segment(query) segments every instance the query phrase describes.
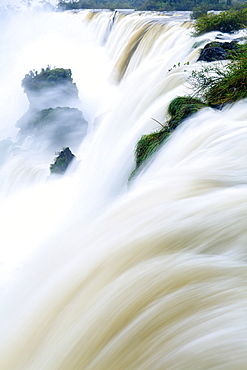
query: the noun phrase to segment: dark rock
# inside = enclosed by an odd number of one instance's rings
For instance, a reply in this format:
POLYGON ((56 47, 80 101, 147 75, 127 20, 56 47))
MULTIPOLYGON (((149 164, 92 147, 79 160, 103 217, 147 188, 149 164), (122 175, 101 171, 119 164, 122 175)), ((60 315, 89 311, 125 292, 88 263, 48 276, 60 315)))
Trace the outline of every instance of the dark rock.
POLYGON ((54 163, 50 165, 50 170, 51 174, 60 174, 60 175, 65 173, 69 165, 72 161, 72 160, 76 158, 75 156, 68 147, 66 148, 65 148, 60 152, 59 152, 57 157, 55 159, 54 163))
POLYGON ((220 33, 216 35, 216 39, 221 40, 232 40, 232 39, 229 35, 225 33, 223 34, 220 33))
POLYGON ((209 44, 205 45, 205 47, 201 50, 200 55, 197 61, 203 61, 210 62, 219 60, 232 59, 232 57, 234 53, 239 47, 237 43, 235 42, 210 42, 209 44))

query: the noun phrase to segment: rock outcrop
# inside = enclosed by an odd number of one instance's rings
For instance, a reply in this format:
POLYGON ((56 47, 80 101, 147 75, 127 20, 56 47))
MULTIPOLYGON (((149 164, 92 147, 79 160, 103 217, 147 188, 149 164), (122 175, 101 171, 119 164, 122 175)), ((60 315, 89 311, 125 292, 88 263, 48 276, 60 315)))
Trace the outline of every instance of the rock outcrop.
POLYGON ((87 131, 87 123, 83 116, 82 112, 77 108, 79 105, 78 90, 72 78, 72 74, 70 69, 54 68, 47 67, 46 69, 42 69, 40 73, 33 70, 28 73, 22 81, 22 85, 29 101, 30 105, 28 110, 17 122, 16 126, 20 128, 19 137, 22 142, 27 136, 36 141, 41 140, 46 143, 46 147, 55 150, 69 146, 76 150, 82 141, 87 131))
POLYGON ((64 174, 68 167, 72 161, 72 160, 76 158, 75 156, 68 147, 66 148, 65 148, 60 152, 59 152, 57 157, 55 159, 54 163, 50 165, 50 170, 51 174, 57 174, 61 175, 64 174))
POLYGON ((197 61, 203 61, 210 62, 220 60, 232 59, 233 56, 235 52, 239 49, 239 45, 235 42, 234 41, 230 42, 215 42, 215 41, 209 43, 205 45, 205 47, 201 50, 200 55, 197 61))

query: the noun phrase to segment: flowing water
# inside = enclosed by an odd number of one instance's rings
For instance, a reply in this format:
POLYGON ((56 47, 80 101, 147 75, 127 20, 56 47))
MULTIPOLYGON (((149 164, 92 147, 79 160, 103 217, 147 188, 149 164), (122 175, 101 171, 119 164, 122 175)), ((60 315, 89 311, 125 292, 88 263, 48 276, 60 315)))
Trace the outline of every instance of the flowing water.
POLYGON ((243 100, 220 111, 205 108, 188 119, 177 129, 134 181, 127 181, 135 166, 134 150, 140 136, 159 129, 153 118, 164 124, 168 116, 167 107, 174 97, 191 93, 187 78, 192 70, 201 67, 196 61, 199 50, 195 43, 203 45, 217 37, 217 31, 193 39, 188 14, 159 15, 154 13, 84 12, 36 14, 31 12, 4 16, 1 27, 1 51, 0 174, 1 178, 0 191, 1 206, 0 219, 1 314, 0 319, 0 370, 141 369, 247 369, 247 217, 247 101, 243 100), (78 105, 89 124, 87 134, 80 147, 75 150, 77 161, 63 178, 49 177, 49 166, 55 155, 43 139, 28 137, 20 142, 15 122, 28 110, 28 103, 20 85, 23 77, 32 69, 38 70, 48 65, 71 69, 79 91, 80 101, 78 105))

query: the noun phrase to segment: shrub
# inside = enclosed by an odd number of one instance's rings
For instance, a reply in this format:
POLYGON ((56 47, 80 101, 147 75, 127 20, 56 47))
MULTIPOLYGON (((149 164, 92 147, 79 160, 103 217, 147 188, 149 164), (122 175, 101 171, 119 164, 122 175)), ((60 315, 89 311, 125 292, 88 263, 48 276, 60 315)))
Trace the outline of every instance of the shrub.
POLYGON ((226 33, 231 33, 238 30, 245 28, 247 25, 247 9, 243 9, 239 10, 231 10, 222 12, 219 14, 211 14, 213 13, 203 15, 197 19, 194 25, 194 36, 197 36, 207 32, 214 31, 218 31, 226 33))
POLYGON ((201 3, 203 4, 198 5, 192 9, 191 15, 190 16, 192 20, 197 19, 204 15, 208 14, 207 13, 210 9, 208 4, 204 3, 201 3))
POLYGON ((190 80, 197 96, 201 96, 208 105, 217 107, 219 108, 228 103, 232 103, 247 97, 247 49, 243 47, 242 53, 237 55, 233 61, 232 61, 225 67, 217 65, 207 67, 200 71, 193 71, 190 80))
POLYGON ((63 84, 69 84, 73 83, 72 74, 70 69, 56 68, 52 69, 49 65, 46 69, 42 68, 40 74, 38 71, 32 70, 26 75, 22 81, 22 86, 25 92, 28 90, 31 91, 39 91, 45 88, 51 88, 63 84))

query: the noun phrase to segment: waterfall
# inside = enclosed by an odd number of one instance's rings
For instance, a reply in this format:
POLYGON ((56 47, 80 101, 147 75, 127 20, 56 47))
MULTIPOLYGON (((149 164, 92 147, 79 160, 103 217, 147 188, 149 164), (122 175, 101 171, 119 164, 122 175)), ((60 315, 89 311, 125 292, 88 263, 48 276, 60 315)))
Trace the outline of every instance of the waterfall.
POLYGON ((154 13, 95 12, 83 11, 63 13, 26 13, 10 15, 2 28, 0 48, 6 59, 1 62, 1 76, 0 149, 1 200, 0 269, 0 368, 5 370, 140 369, 246 369, 247 365, 247 283, 247 103, 246 99, 225 107, 220 111, 207 107, 188 118, 174 132, 133 181, 127 181, 135 166, 134 151, 139 137, 160 129, 152 117, 163 123, 167 120, 169 103, 174 98, 191 92, 187 79, 192 70, 199 69, 202 63, 196 63, 199 47, 216 38, 217 31, 194 39, 187 13, 161 15, 154 13), (49 167, 55 152, 46 143, 30 135, 21 141, 15 123, 29 108, 20 84, 22 79, 32 68, 38 70, 49 65, 71 69, 79 91, 79 107, 88 123, 88 131, 80 146, 75 149, 76 162, 63 177, 49 177, 49 167))

